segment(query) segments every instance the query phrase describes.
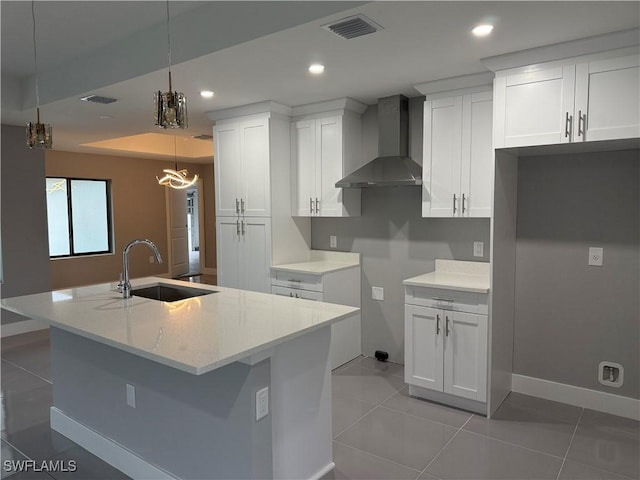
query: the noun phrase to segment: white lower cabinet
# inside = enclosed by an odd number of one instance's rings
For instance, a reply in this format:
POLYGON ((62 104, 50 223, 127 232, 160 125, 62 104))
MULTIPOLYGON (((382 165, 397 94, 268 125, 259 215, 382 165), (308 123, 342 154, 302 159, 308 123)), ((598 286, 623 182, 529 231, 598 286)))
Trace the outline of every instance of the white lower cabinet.
MULTIPOLYGON (((482 403, 487 402, 487 368, 488 318, 486 310, 486 295, 463 292, 456 292, 414 287, 406 287, 405 319, 405 383, 451 396, 450 399, 463 398, 482 403)), ((412 394, 429 397, 434 400, 447 403, 449 399, 445 396, 420 395, 426 390, 416 391, 412 390, 412 394)), ((457 403, 462 407, 473 408, 473 406, 457 403)))

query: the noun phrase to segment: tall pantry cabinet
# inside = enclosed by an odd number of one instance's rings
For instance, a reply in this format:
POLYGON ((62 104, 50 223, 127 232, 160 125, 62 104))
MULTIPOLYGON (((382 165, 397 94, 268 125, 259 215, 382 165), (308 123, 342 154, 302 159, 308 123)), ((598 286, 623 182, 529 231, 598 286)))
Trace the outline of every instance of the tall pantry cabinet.
POLYGON ((212 112, 207 115, 214 121, 214 160, 216 207, 217 266, 218 284, 227 287, 269 293, 271 289, 269 269, 270 265, 296 261, 307 256, 310 244, 310 221, 306 219, 293 220, 291 216, 290 187, 291 183, 290 162, 290 107, 268 101, 241 107, 212 112))

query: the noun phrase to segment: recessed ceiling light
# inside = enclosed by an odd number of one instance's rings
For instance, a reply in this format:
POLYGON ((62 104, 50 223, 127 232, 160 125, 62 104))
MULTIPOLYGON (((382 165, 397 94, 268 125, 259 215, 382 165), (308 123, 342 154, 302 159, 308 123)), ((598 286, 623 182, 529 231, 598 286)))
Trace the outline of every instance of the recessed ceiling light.
POLYGON ((482 24, 477 26, 472 29, 472 33, 476 36, 481 37, 488 36, 492 31, 494 27, 493 25, 489 24, 482 24))
POLYGON ((213 98, 214 96, 214 92, 209 90, 204 90, 200 92, 200 95, 204 98, 213 98))
POLYGON ((314 63, 309 66, 309 72, 313 74, 319 74, 323 73, 325 69, 324 65, 318 63, 314 63))
POLYGON ((114 118, 110 115, 100 115, 100 117, 98 118, 105 120, 114 118))

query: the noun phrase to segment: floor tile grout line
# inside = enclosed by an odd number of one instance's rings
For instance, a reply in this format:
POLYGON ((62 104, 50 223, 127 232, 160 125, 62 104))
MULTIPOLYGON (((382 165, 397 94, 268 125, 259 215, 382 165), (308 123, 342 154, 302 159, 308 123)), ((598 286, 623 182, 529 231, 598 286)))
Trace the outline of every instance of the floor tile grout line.
POLYGON ((546 452, 521 445, 513 443, 500 439, 469 430, 464 431, 473 435, 482 437, 499 442, 505 444, 523 449, 532 452, 540 454, 554 458, 562 460, 563 457, 546 452))
POLYGON ((411 470, 421 475, 422 473, 421 471, 414 468, 380 456, 372 453, 344 443, 334 439, 333 442, 334 442, 342 446, 348 447, 376 458, 395 465, 411 470))
POLYGON ((555 480, 558 480, 566 462, 568 454, 578 429, 581 420, 584 413, 584 408, 582 408, 580 415, 577 421, 571 438, 568 446, 565 452, 565 454, 561 465, 555 480))
POLYGON ((464 427, 471 419, 474 415, 472 414, 466 421, 463 425, 459 427, 457 431, 454 434, 445 444, 424 468, 421 473, 420 476, 424 475, 429 467, 439 456, 444 450, 453 440, 464 427))
POLYGON ((50 384, 50 385, 54 385, 52 381, 45 378, 17 364, 12 361, 5 359, 7 358, 2 358, 2 361, 4 361, 10 364, 15 367, 20 369, 50 384))
MULTIPOLYGON (((401 413, 405 414, 411 417, 424 420, 451 428, 455 429, 462 428, 452 425, 446 423, 429 418, 414 414, 388 406, 388 405, 381 404, 377 405, 385 409, 395 411, 393 412, 401 413)), ((464 423, 463 426, 468 422, 473 415, 472 413, 469 413, 469 417, 467 419, 464 423)))

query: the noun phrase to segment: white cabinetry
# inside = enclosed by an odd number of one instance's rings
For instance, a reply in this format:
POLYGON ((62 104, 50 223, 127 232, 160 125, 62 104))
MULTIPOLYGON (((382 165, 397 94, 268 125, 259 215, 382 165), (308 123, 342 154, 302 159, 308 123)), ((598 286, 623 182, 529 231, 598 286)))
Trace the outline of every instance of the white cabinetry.
POLYGON ((487 295, 483 294, 410 286, 405 288, 405 380, 410 386, 411 394, 454 405, 486 413, 487 389, 487 368, 488 320, 487 295), (455 399, 467 399, 461 401, 455 399))
POLYGON ((436 95, 427 97, 424 106, 423 167, 423 184, 422 217, 491 217, 493 166, 492 127, 492 92, 488 90, 461 95, 449 96, 436 95))
POLYGON ((292 215, 305 217, 320 216, 329 217, 360 216, 360 190, 336 188, 335 183, 359 166, 361 161, 361 134, 360 115, 366 107, 350 99, 343 99, 293 108, 293 114, 297 116, 291 126, 292 134, 292 170, 293 174, 292 193, 293 204, 292 215))
POLYGON ((217 249, 217 272, 219 285, 224 286, 268 293, 270 289, 269 267, 274 263, 281 263, 308 256, 310 240, 310 224, 303 222, 294 222, 290 215, 291 207, 289 192, 291 183, 290 162, 290 108, 273 102, 262 103, 209 113, 209 117, 216 122, 214 128, 217 249))
POLYGON ((496 148, 568 143, 640 137, 639 88, 640 58, 636 55, 621 55, 613 52, 546 63, 496 72, 494 87, 495 103, 494 143, 496 148))

